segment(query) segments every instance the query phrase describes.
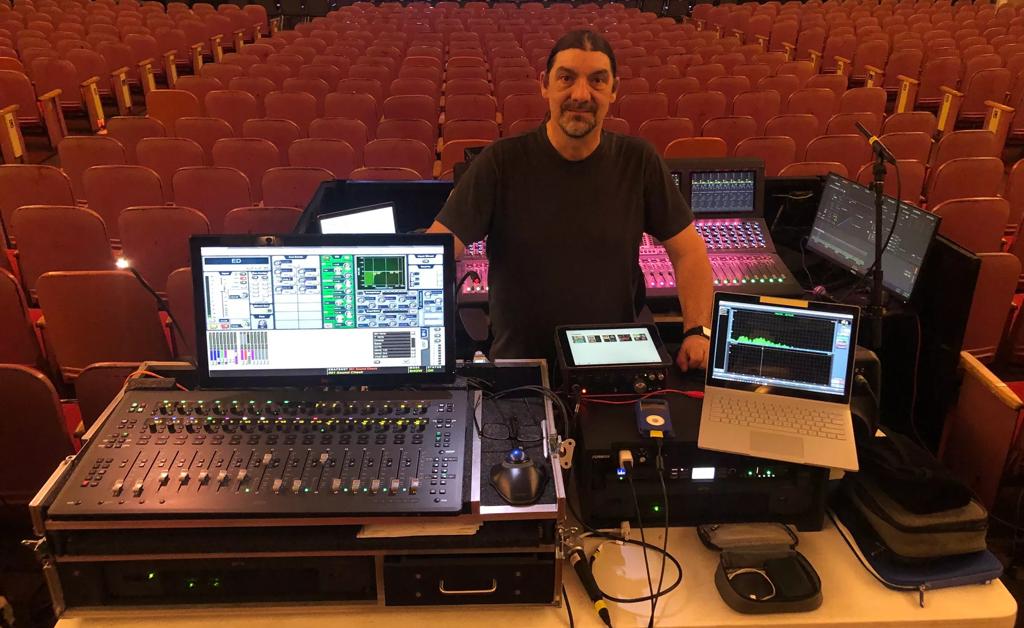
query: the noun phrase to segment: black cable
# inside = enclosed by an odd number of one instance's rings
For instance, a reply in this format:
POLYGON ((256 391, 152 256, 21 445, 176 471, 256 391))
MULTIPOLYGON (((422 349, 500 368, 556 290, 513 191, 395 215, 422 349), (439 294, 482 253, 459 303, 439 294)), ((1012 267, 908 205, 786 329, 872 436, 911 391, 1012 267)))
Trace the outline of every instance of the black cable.
POLYGON ((574 628, 574 619, 568 595, 564 586, 562 583, 561 589, 563 600, 565 606, 568 619, 569 628, 574 628))
POLYGON ((460 295, 463 286, 467 279, 471 278, 479 282, 481 279, 480 275, 475 271, 473 270, 469 270, 464 273, 457 283, 455 291, 456 299, 460 295))
MULTIPOLYGON (((587 524, 577 511, 571 498, 567 496, 566 503, 569 511, 573 518, 592 536, 620 543, 640 546, 660 553, 664 552, 662 548, 598 530, 587 524)), ((676 580, 666 588, 657 592, 655 597, 661 597, 670 593, 681 585, 683 576, 682 564, 670 553, 665 553, 664 558, 674 565, 677 570, 676 580)), ((636 598, 618 598, 607 593, 602 590, 602 594, 605 599, 618 603, 641 603, 649 600, 651 596, 644 596, 636 598)), ((570 486, 572 468, 570 467, 563 476, 565 485, 570 486)), ((597 552, 589 558, 591 565, 596 561, 597 552)))
MULTIPOLYGON (((184 333, 176 319, 171 313, 169 306, 165 299, 155 291, 150 284, 146 281, 138 270, 129 265, 127 269, 138 281, 145 290, 151 294, 156 301, 158 309, 167 312, 173 329, 184 342, 188 342, 188 338, 184 333)), ((188 362, 194 366, 197 366, 194 357, 191 357, 188 362)))
POLYGON ((645 570, 650 593, 651 613, 648 626, 653 628, 654 615, 656 608, 656 597, 648 561, 643 521, 637 494, 632 479, 632 467, 627 473, 627 479, 633 499, 636 510, 638 527, 642 543, 644 544, 643 555, 645 570))
MULTIPOLYGON (((662 453, 663 439, 657 437, 656 467, 662 491, 664 515, 664 536, 662 552, 663 556, 668 554, 669 530, 669 503, 667 488, 664 476, 664 461, 662 453)), ((664 581, 665 570, 666 562, 663 557, 660 573, 657 590, 661 591, 664 581)), ((653 627, 653 610, 651 622, 653 627)), ((656 605, 657 598, 653 601, 656 605)))

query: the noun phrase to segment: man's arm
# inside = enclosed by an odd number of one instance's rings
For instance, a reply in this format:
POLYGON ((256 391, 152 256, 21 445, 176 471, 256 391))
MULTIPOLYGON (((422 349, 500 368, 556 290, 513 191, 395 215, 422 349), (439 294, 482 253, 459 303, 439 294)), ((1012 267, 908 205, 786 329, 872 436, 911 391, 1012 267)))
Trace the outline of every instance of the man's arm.
POLYGON ((452 234, 454 241, 454 250, 456 259, 461 259, 464 252, 465 246, 458 236, 457 236, 439 221, 435 220, 426 232, 429 233, 435 233, 452 234))
MULTIPOLYGON (((679 301, 683 312, 684 330, 699 326, 710 327, 713 303, 712 271, 705 244, 692 223, 676 235, 662 243, 672 263, 675 274, 679 301)), ((701 336, 690 336, 684 340, 676 362, 684 372, 692 368, 707 368, 709 341, 701 336)))

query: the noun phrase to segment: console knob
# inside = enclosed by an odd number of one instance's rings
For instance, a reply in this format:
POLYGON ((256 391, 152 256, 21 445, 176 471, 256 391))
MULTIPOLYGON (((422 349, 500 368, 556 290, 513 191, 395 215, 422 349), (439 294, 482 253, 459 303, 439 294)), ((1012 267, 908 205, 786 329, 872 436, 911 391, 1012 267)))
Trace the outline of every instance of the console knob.
POLYGON ((389 414, 391 413, 393 409, 391 405, 392 404, 386 403, 381 407, 381 412, 385 414, 389 414))
POLYGON ((643 394, 648 391, 648 387, 647 383, 640 378, 637 378, 634 382, 633 387, 634 391, 638 394, 643 394))
POLYGON ((367 415, 374 413, 375 408, 373 404, 367 403, 362 406, 361 410, 362 414, 367 415))

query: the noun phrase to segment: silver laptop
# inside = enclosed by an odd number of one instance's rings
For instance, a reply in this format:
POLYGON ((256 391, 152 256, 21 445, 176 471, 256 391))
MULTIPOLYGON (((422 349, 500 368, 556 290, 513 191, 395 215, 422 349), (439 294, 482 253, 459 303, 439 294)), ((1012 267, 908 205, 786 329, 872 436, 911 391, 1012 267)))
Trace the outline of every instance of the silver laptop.
POLYGON ((396 225, 394 203, 383 203, 349 209, 320 215, 319 219, 320 233, 325 234, 396 234, 396 225))
POLYGON ((854 471, 858 469, 850 406, 859 313, 858 307, 718 292, 715 296, 709 360, 698 442, 700 448, 854 471))

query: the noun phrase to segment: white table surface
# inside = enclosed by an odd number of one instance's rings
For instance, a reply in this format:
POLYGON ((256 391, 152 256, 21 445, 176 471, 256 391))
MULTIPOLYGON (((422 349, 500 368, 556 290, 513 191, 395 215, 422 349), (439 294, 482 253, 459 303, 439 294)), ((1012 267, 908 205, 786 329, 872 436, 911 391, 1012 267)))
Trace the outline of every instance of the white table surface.
MULTIPOLYGON (((917 593, 891 591, 881 586, 863 568, 828 520, 824 531, 800 534, 800 549, 822 577, 823 605, 814 612, 771 615, 742 615, 730 609, 721 599, 712 580, 718 556, 701 545, 692 528, 671 528, 668 549, 684 565, 683 585, 658 602, 656 627, 799 626, 803 627, 836 626, 850 628, 904 625, 934 628, 1013 628, 1017 609, 1016 603, 1001 582, 930 591, 926 592, 926 607, 919 608, 917 593)), ((308 604, 292 605, 66 611, 56 628, 304 628, 316 626, 401 627, 443 626, 449 628, 568 626, 565 607, 545 606, 489 607, 484 605, 455 607, 385 607, 308 604)), ((648 591, 640 547, 606 544, 595 565, 595 577, 606 592, 617 597, 638 597, 648 591)), ((572 568, 565 564, 565 581, 577 626, 602 627, 572 568)), ((647 626, 650 603, 623 605, 609 603, 615 628, 647 626)), ((653 578, 657 579, 661 562, 658 553, 649 553, 653 578)), ((662 545, 662 531, 649 528, 646 541, 662 545)), ((674 570, 671 564, 666 567, 665 584, 672 582, 674 570)))

